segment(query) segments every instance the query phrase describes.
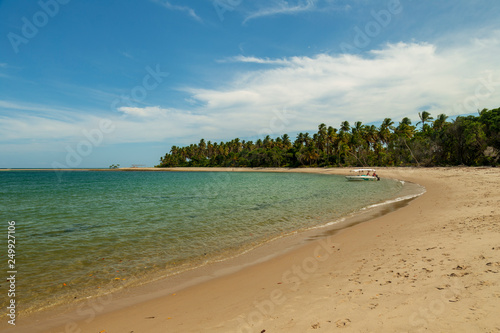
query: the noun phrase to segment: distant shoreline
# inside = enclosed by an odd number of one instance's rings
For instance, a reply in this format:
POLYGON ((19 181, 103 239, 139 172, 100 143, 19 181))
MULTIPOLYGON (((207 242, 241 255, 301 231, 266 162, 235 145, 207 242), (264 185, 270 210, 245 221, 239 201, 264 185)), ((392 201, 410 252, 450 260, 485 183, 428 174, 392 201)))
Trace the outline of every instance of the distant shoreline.
MULTIPOLYGON (((308 172, 308 169, 315 173, 322 170, 349 170, 361 167, 357 166, 351 166, 349 167, 326 167, 322 168, 316 167, 256 167, 253 168, 249 167, 162 167, 118 168, 114 169, 110 168, 71 168, 65 169, 43 168, 0 168, 0 172, 3 171, 51 171, 55 172, 80 171, 213 171, 240 172, 244 171, 249 172, 253 171, 260 172, 273 171, 278 172, 282 171, 291 172, 297 171, 304 172, 308 172)), ((409 166, 387 167, 368 166, 371 168, 384 170, 385 169, 399 169, 403 170, 418 169, 461 169, 468 168, 473 169, 477 168, 484 169, 493 169, 497 167, 493 166, 465 166, 460 166, 425 167, 409 166)))

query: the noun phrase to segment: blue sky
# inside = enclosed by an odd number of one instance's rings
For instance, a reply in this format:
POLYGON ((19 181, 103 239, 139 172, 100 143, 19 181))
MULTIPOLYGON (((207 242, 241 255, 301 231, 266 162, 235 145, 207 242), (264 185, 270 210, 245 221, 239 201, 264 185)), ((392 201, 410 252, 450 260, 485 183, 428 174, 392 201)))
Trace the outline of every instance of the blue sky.
POLYGON ((389 117, 397 122, 406 116, 417 122, 418 112, 427 109, 433 116, 442 113, 452 116, 500 106, 500 23, 500 2, 493 0, 441 1, 417 0, 265 0, 143 0, 139 1, 55 0, 28 1, 0 0, 0 168, 17 167, 107 167, 112 164, 153 166, 173 146, 198 142, 202 138, 214 141, 229 140, 236 137, 247 139, 316 130, 320 122, 336 127, 344 120, 371 123, 389 117))

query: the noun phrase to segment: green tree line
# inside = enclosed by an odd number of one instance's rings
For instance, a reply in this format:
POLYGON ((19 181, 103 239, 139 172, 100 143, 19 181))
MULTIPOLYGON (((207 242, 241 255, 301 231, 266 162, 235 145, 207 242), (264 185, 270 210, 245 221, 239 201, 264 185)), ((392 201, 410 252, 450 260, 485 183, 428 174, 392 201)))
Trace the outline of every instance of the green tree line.
POLYGON ((316 134, 299 133, 294 141, 286 134, 273 138, 267 136, 254 142, 236 138, 230 141, 217 143, 201 139, 199 143, 183 147, 172 146, 171 151, 161 158, 158 167, 284 167, 387 166, 396 166, 497 165, 500 158, 500 108, 490 110, 484 109, 478 112, 478 116, 460 116, 450 122, 445 114, 438 115, 435 120, 427 110, 419 113, 420 121, 413 125, 410 119, 405 117, 397 125, 391 118, 385 118, 380 126, 364 125, 359 120, 353 124, 343 121, 338 129, 321 123, 316 134))

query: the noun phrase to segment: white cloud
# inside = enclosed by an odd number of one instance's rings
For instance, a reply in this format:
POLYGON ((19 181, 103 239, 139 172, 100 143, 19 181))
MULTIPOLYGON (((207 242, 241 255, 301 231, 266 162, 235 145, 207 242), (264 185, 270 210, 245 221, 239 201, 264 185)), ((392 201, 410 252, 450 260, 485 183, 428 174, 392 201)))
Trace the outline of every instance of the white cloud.
POLYGON ((142 108, 136 107, 120 107, 118 110, 122 112, 126 115, 143 118, 160 117, 164 117, 168 115, 168 110, 162 109, 157 106, 155 107, 146 107, 142 108))
POLYGON ((175 5, 171 4, 169 1, 155 0, 153 1, 157 2, 169 10, 184 12, 188 14, 188 16, 189 16, 198 21, 201 22, 203 21, 196 13, 193 9, 187 6, 183 6, 175 5))
POLYGON ((258 8, 254 10, 245 10, 243 24, 246 24, 248 21, 260 18, 277 16, 280 15, 297 15, 303 13, 314 12, 349 11, 352 9, 349 4, 339 5, 337 0, 295 0, 291 1, 283 0, 273 0, 269 1, 262 1, 257 4, 258 8))
POLYGON ((281 109, 286 106, 298 115, 295 121, 288 124, 287 130, 292 131, 314 128, 322 121, 337 127, 341 120, 372 122, 389 116, 397 121, 406 116, 415 119, 418 112, 425 108, 433 114, 444 113, 451 115, 473 112, 484 107, 491 108, 500 106, 500 94, 496 93, 500 88, 500 73, 496 58, 500 50, 497 33, 482 44, 476 40, 444 48, 425 43, 406 43, 390 44, 365 56, 355 55, 336 55, 320 54, 314 57, 294 57, 286 59, 267 59, 239 56, 230 59, 244 63, 275 65, 255 71, 241 73, 232 83, 230 89, 192 90, 193 98, 204 103, 207 111, 215 114, 221 109, 230 112, 238 112, 244 115, 250 112, 264 120, 266 114, 272 114, 272 110, 281 109))
POLYGON ((55 140, 74 137, 77 130, 81 128, 83 122, 87 122, 84 120, 75 123, 57 119, 46 118, 38 116, 29 115, 25 115, 18 118, 4 117, 0 117, 0 131, 2 134, 0 141, 1 142, 20 140, 41 141, 48 140, 55 140))
POLYGON ((270 6, 263 7, 255 11, 248 14, 244 20, 243 24, 253 19, 270 16, 281 15, 292 15, 297 13, 310 11, 316 8, 316 1, 312 0, 300 1, 295 5, 289 5, 288 1, 280 0, 275 1, 270 1, 270 6))
POLYGON ((240 55, 238 56, 231 57, 221 60, 218 61, 219 63, 232 62, 250 63, 263 64, 286 64, 289 62, 285 59, 277 59, 261 58, 245 56, 240 55))
POLYGON ((130 53, 126 52, 120 52, 123 56, 129 59, 134 60, 134 58, 130 53))
MULTIPOLYGON (((396 122, 407 116, 416 121, 418 112, 425 109, 435 116, 440 113, 454 115, 474 112, 478 109, 500 107, 500 70, 497 59, 500 49, 500 33, 496 32, 485 39, 471 39, 459 45, 443 46, 426 43, 405 43, 389 44, 366 55, 339 55, 319 54, 313 57, 293 57, 282 59, 273 59, 241 56, 229 59, 234 62, 251 63, 261 67, 257 70, 238 72, 231 82, 211 89, 195 87, 187 89, 192 106, 184 110, 159 106, 119 108, 120 113, 109 116, 116 130, 105 136, 105 143, 180 141, 188 143, 197 141, 202 137, 208 140, 223 140, 266 134, 274 136, 289 132, 313 130, 322 122, 337 128, 342 120, 372 122, 389 117, 396 122)), ((20 140, 62 140, 76 142, 84 137, 81 131, 96 128, 101 117, 71 110, 46 108, 42 106, 18 104, 1 101, 0 142, 7 144, 20 140)))

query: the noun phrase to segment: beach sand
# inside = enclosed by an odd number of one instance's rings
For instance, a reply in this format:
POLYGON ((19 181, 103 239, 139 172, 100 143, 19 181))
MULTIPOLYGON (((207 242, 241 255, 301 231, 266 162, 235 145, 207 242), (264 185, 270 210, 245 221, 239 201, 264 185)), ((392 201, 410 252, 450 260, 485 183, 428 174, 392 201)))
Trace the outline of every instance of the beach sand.
MULTIPOLYGON (((276 244, 262 247, 254 251, 252 259, 244 265, 245 258, 239 258, 240 266, 223 264, 181 276, 169 281, 157 281, 147 286, 104 298, 84 301, 78 307, 54 317, 47 315, 18 319, 18 327, 5 332, 104 332, 108 333, 205 332, 500 332, 500 168, 378 168, 379 176, 399 179, 424 185, 427 192, 400 209, 338 231, 323 228, 315 234, 300 235, 288 244, 282 239, 282 253, 266 260, 266 252, 278 248, 276 244)), ((280 171, 348 174, 348 169, 294 169, 280 171)))

